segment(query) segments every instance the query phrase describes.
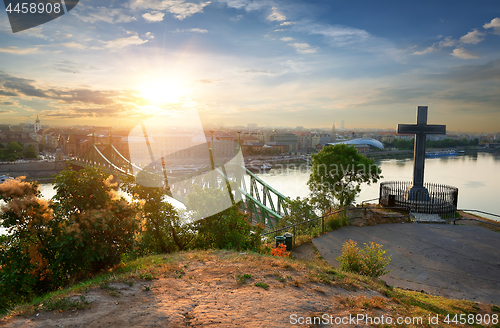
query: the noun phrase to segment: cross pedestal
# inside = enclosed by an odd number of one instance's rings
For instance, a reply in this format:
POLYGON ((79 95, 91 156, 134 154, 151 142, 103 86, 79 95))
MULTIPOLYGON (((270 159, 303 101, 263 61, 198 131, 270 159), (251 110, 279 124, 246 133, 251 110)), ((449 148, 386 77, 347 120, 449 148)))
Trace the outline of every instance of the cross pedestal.
POLYGON ((415 134, 414 151, 413 185, 407 192, 407 198, 410 200, 420 200, 424 201, 429 199, 428 192, 424 185, 425 147, 427 134, 446 134, 446 125, 428 125, 427 120, 428 106, 417 106, 417 124, 398 124, 397 131, 398 134, 415 134))

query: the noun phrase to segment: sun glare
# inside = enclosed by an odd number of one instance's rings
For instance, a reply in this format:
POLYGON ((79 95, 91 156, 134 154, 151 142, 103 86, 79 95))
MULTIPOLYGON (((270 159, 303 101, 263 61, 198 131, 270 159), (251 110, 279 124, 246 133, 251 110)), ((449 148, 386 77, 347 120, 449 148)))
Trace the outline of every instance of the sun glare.
POLYGON ((182 102, 184 98, 188 95, 188 90, 186 87, 184 82, 180 80, 175 81, 166 79, 154 79, 144 83, 138 88, 141 93, 141 96, 152 104, 158 105, 178 103, 182 102))

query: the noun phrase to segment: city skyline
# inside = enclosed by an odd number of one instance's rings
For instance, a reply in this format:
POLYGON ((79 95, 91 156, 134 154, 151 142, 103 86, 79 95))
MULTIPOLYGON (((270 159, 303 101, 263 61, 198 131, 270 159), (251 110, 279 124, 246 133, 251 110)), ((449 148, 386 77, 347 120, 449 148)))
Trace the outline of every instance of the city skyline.
POLYGON ((222 0, 214 1, 132 0, 124 2, 83 0, 68 13, 48 23, 19 33, 12 33, 6 13, 2 8, 0 15, 0 124, 31 123, 38 114, 46 125, 131 125, 154 115, 196 107, 204 125, 246 126, 253 123, 259 126, 302 126, 306 128, 328 128, 345 120, 347 128, 394 129, 398 123, 414 123, 416 106, 429 106, 429 124, 446 124, 450 131, 499 132, 500 118, 500 4, 494 1, 475 2, 471 1, 429 1, 397 3, 360 1, 340 2, 222 0))

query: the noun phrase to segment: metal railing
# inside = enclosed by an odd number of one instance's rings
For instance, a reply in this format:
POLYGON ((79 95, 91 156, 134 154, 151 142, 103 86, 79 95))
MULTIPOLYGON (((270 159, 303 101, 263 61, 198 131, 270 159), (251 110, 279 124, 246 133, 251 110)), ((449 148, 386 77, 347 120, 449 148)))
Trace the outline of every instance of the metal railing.
MULTIPOLYGON (((318 217, 301 222, 290 225, 274 230, 266 232, 260 235, 263 237, 270 236, 276 237, 280 232, 285 231, 291 232, 293 236, 292 243, 295 247, 297 236, 308 235, 314 237, 317 235, 322 234, 326 232, 325 223, 325 219, 341 213, 346 213, 353 210, 360 210, 360 207, 348 207, 328 213, 318 217), (321 222, 321 227, 318 226, 321 222)), ((269 241, 273 243, 273 240, 269 241)), ((337 219, 335 218, 330 221, 337 219)))
POLYGON ((399 207, 406 208, 412 212, 419 213, 438 214, 444 217, 453 218, 457 209, 458 197, 458 188, 446 185, 430 183, 425 183, 424 186, 428 192, 423 192, 409 193, 412 186, 412 182, 392 181, 380 183, 379 204, 385 207, 399 207))

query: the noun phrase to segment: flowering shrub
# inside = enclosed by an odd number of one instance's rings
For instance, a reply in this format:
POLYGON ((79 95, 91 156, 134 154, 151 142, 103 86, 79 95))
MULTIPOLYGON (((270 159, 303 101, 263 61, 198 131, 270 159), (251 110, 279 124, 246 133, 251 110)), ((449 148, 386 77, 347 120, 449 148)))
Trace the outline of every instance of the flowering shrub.
POLYGON ((284 257, 288 257, 290 254, 291 253, 286 251, 286 247, 284 244, 280 243, 278 247, 271 250, 271 255, 275 256, 284 257))
POLYGON ((381 245, 370 241, 369 245, 365 243, 365 248, 361 249, 357 247, 357 242, 350 240, 343 244, 342 255, 336 259, 340 262, 340 269, 346 271, 354 272, 363 275, 374 277, 378 277, 389 272, 384 269, 391 262, 391 256, 383 256, 386 252, 381 245))

